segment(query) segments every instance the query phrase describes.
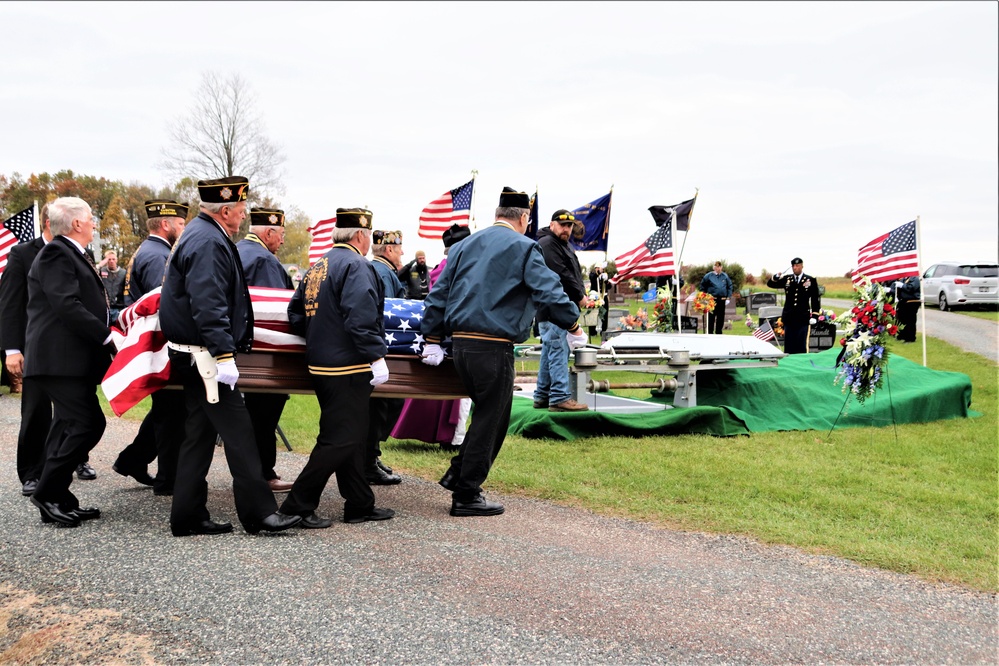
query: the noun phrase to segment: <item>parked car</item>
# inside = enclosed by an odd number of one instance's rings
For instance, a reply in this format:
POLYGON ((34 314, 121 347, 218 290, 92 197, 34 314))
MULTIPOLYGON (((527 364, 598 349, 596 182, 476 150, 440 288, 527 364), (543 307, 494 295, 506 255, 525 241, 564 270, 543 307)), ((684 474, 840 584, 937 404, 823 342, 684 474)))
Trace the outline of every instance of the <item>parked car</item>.
POLYGON ((936 304, 942 312, 958 306, 979 305, 994 305, 999 303, 999 264, 992 262, 979 262, 963 263, 954 261, 934 264, 924 273, 922 283, 925 304, 936 304))

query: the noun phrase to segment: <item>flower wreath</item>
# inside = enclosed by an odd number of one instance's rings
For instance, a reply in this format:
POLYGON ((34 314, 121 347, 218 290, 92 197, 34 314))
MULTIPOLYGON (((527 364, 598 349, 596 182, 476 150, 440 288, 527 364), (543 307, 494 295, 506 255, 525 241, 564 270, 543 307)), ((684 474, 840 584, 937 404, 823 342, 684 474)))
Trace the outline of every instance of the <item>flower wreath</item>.
POLYGON ((712 295, 702 291, 698 291, 693 302, 693 308, 697 313, 706 314, 714 311, 716 304, 715 298, 712 295))
POLYGON ((842 383, 844 393, 849 389, 861 404, 883 385, 884 369, 888 361, 887 341, 897 334, 896 309, 889 300, 889 295, 884 286, 864 276, 856 289, 855 304, 851 311, 852 316, 840 341, 842 347, 840 367, 833 384, 842 383))

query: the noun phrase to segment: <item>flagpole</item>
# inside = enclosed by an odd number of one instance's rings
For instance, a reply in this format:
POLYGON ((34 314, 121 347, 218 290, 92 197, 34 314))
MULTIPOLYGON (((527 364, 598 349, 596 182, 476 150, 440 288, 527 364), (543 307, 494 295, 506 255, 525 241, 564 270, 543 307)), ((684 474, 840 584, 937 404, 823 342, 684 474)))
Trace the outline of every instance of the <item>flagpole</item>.
MULTIPOLYGON (((690 209, 688 213, 688 220, 687 231, 684 232, 684 240, 679 253, 676 264, 675 283, 677 296, 678 324, 678 328, 682 334, 682 324, 679 318, 679 309, 680 305, 679 296, 679 281, 682 264, 682 255, 686 240, 687 233, 689 233, 690 221, 696 203, 696 199, 700 189, 695 187, 695 196, 692 201, 690 209)), ((673 226, 672 231, 673 231, 674 247, 676 236, 676 212, 674 207, 671 217, 673 226)))
MULTIPOLYGON (((680 281, 680 266, 678 258, 674 264, 674 273, 673 280, 674 292, 676 296, 677 308, 676 317, 677 315, 678 334, 682 334, 682 329, 683 325, 682 318, 680 314, 680 289, 679 285, 680 281)), ((675 242, 677 230, 675 207, 670 215, 671 237, 675 248, 675 242)))
POLYGON ((470 200, 470 223, 474 229, 477 229, 477 225, 475 225, 474 205, 475 189, 475 181, 478 171, 475 169, 471 170, 472 176, 472 190, 470 200))
POLYGON ((920 216, 916 217, 916 242, 917 264, 919 273, 920 297, 922 325, 923 334, 922 339, 922 345, 923 365, 927 368, 927 347, 926 340, 927 336, 926 321, 926 308, 924 300, 922 277, 921 248, 921 233, 920 216))
POLYGON ((33 212, 34 238, 38 238, 41 234, 41 222, 39 216, 39 211, 37 199, 35 199, 34 202, 33 212))

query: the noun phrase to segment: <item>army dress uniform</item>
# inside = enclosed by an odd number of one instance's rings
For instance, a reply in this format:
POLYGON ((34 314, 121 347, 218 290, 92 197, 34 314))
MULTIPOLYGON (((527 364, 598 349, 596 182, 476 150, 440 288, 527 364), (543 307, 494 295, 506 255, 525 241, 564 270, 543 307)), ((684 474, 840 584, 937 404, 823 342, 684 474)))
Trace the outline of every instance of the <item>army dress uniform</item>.
MULTIPOLYGON (((307 363, 321 410, 318 436, 310 457, 281 507, 281 513, 304 516, 314 513, 330 477, 335 473, 339 493, 345 500, 344 521, 354 522, 376 511, 374 494, 365 478, 362 467, 369 422, 372 371, 371 363, 384 358, 387 352, 384 336, 383 287, 372 265, 352 244, 337 243, 306 272, 289 304, 289 321, 294 332, 305 337, 307 363)), ((337 228, 370 228, 371 212, 361 209, 337 209, 337 228)))
MULTIPOLYGON (((209 522, 206 479, 214 454, 216 434, 222 438, 228 466, 233 478, 233 492, 238 518, 248 532, 257 533, 263 520, 275 512, 276 502, 262 474, 260 460, 253 438, 252 424, 239 391, 220 384, 218 403, 208 403, 205 387, 189 352, 177 350, 204 348, 218 361, 234 359, 236 352, 249 352, 252 342, 253 319, 249 295, 236 248, 225 229, 204 211, 185 226, 167 265, 161 294, 160 313, 161 328, 171 347, 171 363, 182 376, 188 416, 186 436, 180 450, 170 521, 175 535, 190 533, 209 522)), ((245 201, 249 183, 237 176, 213 181, 198 181, 202 201, 213 203, 245 201)))
MULTIPOLYGON (((781 317, 784 330, 784 351, 788 354, 807 353, 808 347, 809 321, 813 314, 820 310, 820 299, 817 280, 813 277, 803 273, 796 275, 792 272, 782 275, 778 278, 771 277, 767 282, 767 287, 785 290, 785 299, 781 317)), ((793 258, 792 266, 802 264, 801 258, 793 258)))
MULTIPOLYGON (((263 475, 268 482, 278 482, 279 478, 275 471, 277 442, 276 431, 284 408, 289 398, 288 394, 266 393, 245 393, 243 398, 249 412, 254 431, 254 438, 260 455, 263 475)), ((290 277, 281 262, 256 234, 251 233, 236 244, 246 281, 248 286, 288 289, 295 288, 290 277)), ((255 208, 250 213, 250 226, 261 226, 284 227, 285 221, 284 211, 277 209, 255 208)), ((275 491, 287 490, 291 485, 286 481, 272 487, 275 491)))

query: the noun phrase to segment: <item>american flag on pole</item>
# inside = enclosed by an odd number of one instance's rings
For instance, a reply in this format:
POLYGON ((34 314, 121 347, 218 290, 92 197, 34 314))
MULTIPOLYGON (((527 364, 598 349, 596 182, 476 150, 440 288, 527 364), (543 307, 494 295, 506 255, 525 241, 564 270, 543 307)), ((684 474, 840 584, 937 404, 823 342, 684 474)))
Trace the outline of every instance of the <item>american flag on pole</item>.
POLYGON ((4 222, 0 230, 0 277, 6 266, 10 249, 16 244, 33 240, 35 236, 34 211, 33 206, 20 211, 4 222))
POLYGON ((443 232, 455 223, 467 225, 470 217, 471 201, 474 184, 474 177, 471 181, 457 188, 448 191, 427 205, 420 214, 419 221, 418 235, 423 238, 434 239, 441 239, 443 232))
POLYGON ((777 339, 769 320, 764 320, 763 324, 758 327, 753 333, 753 336, 764 341, 773 341, 777 339))
POLYGON ((857 266, 852 275, 853 283, 859 284, 865 276, 873 282, 881 282, 919 275, 919 265, 916 238, 916 221, 914 220, 874 239, 859 250, 857 266))
POLYGON ((632 251, 620 256, 615 259, 615 263, 618 273, 609 281, 613 284, 617 284, 622 280, 636 276, 661 276, 674 275, 676 271, 672 238, 672 225, 665 224, 660 227, 645 241, 632 251))
POLYGON ((333 247, 332 232, 335 227, 336 217, 328 219, 319 221, 309 228, 312 238, 308 253, 308 261, 310 267, 333 247))

